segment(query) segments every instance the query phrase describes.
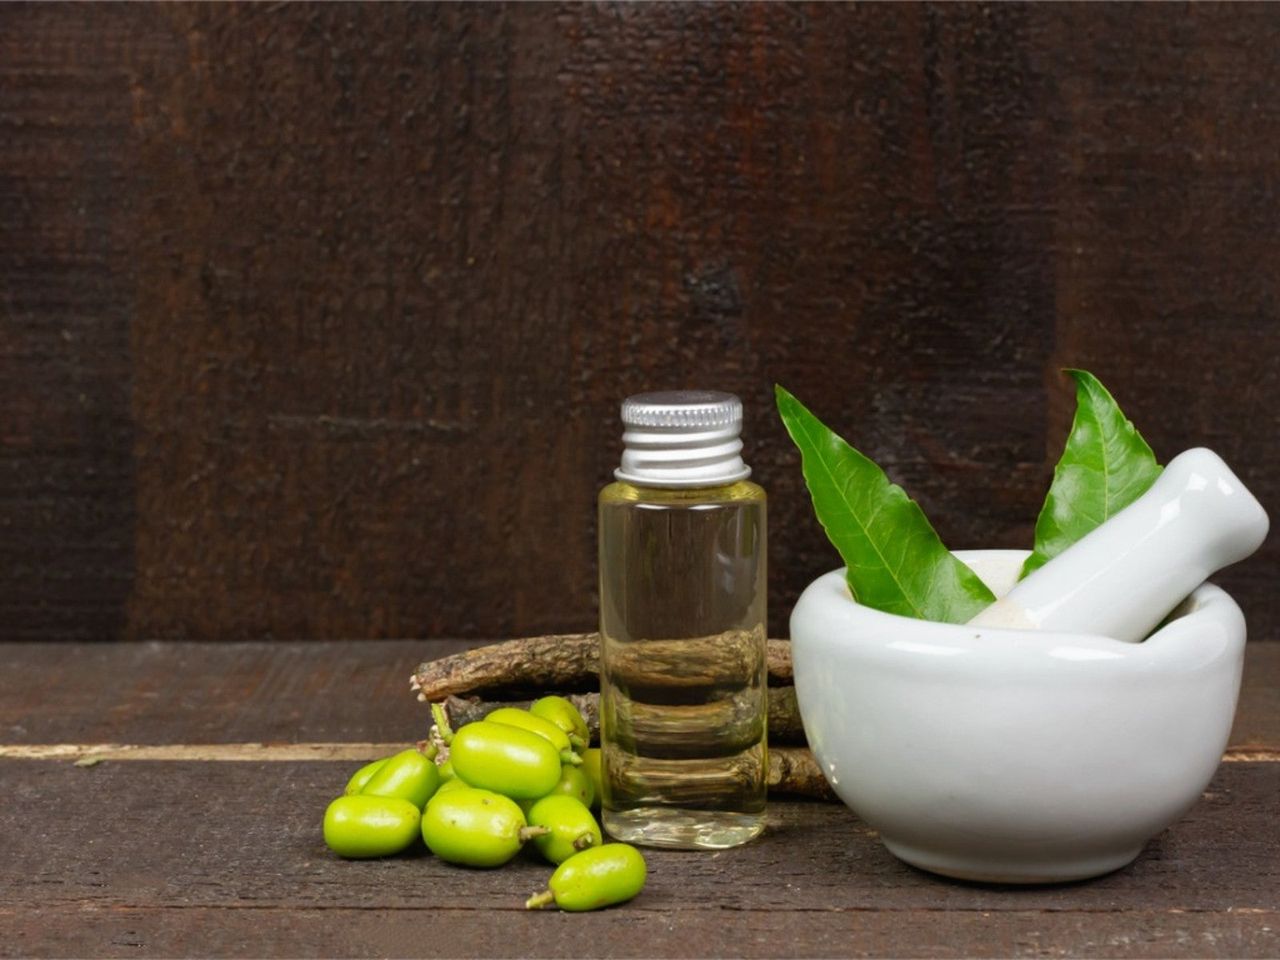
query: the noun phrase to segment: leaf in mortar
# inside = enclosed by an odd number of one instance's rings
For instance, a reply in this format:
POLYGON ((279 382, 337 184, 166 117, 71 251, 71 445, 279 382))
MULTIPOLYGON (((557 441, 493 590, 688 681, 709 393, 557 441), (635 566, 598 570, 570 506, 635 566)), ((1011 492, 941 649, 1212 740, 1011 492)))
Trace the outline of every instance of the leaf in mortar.
POLYGON ((861 604, 886 612, 928 620, 964 624, 996 599, 983 582, 944 546, 917 503, 889 479, 878 466, 835 434, 780 385, 776 387, 776 401, 783 423, 802 454, 802 468, 818 520, 846 563, 848 584, 854 598, 861 604))
POLYGON ((1027 576, 1136 499, 1149 488, 1162 470, 1151 449, 1100 381, 1085 370, 1067 370, 1077 384, 1077 406, 1072 427, 1035 527, 1035 548, 1024 564, 1020 577, 1027 576))

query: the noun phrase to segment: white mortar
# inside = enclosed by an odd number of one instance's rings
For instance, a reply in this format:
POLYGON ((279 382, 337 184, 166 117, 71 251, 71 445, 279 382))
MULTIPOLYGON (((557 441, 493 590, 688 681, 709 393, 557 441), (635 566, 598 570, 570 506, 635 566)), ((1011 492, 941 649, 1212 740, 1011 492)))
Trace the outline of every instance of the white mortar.
MULTIPOLYGON (((835 793, 875 830, 892 853, 922 869, 965 879, 1022 883, 1077 880, 1115 870, 1137 857, 1146 841, 1187 812, 1210 781, 1227 743, 1238 696, 1246 632, 1242 613, 1225 591, 1205 583, 1145 643, 1131 644, 1101 636, 933 623, 874 611, 852 601, 841 569, 820 577, 805 590, 792 613, 791 631, 798 702, 808 740, 835 793)), ((1026 551, 964 551, 956 552, 1000 597, 1012 587, 1026 551)))

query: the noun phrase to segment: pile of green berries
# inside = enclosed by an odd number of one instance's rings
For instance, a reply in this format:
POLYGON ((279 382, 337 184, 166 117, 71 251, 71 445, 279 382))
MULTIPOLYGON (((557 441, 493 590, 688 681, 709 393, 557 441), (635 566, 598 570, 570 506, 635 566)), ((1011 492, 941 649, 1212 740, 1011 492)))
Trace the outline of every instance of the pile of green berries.
POLYGON ((348 858, 383 857, 403 852, 421 836, 432 853, 446 862, 473 867, 496 867, 510 861, 529 840, 543 857, 557 866, 546 890, 532 896, 525 905, 532 909, 553 903, 567 911, 591 910, 632 899, 643 887, 647 868, 637 849, 622 843, 605 843, 593 813, 601 797, 600 750, 587 748, 587 727, 578 710, 564 697, 548 696, 534 702, 528 711, 505 707, 453 733, 441 706, 432 706, 440 739, 448 746, 448 761, 441 763, 437 745, 427 743, 365 765, 352 776, 343 795, 330 804, 324 816, 324 840, 335 853, 348 858))

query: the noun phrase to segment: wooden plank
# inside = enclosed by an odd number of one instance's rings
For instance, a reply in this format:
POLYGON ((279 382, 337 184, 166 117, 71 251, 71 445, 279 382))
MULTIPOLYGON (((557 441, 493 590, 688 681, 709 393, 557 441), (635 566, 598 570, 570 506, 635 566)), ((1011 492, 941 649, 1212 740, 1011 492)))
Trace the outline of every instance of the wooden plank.
MULTIPOLYGON (((417 738, 429 723, 426 709, 414 700, 407 681, 419 661, 466 649, 482 641, 403 641, 351 643, 203 644, 0 644, 0 743, 23 744, 106 742, 127 743, 198 743, 252 741, 407 741, 417 738)), ((1249 644, 1242 689, 1230 745, 1241 750, 1280 749, 1280 644, 1249 644)))
POLYGON ((132 32, 137 19, 128 10, 87 7, 71 18, 49 8, 11 4, 0 11, 0 255, 0 570, 0 638, 104 640, 123 633, 134 564, 135 493, 131 401, 130 320, 133 296, 128 249, 137 236, 128 219, 140 184, 130 165, 130 58, 145 52, 148 31, 132 32))
MULTIPOLYGON (((595 493, 617 464, 619 398, 641 388, 711 384, 740 392, 748 406, 747 455, 771 497, 770 621, 776 636, 803 585, 838 562, 812 515, 794 451, 771 411, 771 383, 783 382, 907 486, 952 546, 1025 546, 1070 414, 1061 365, 1089 365, 1103 377, 1164 459, 1197 442, 1215 446, 1268 503, 1280 502, 1279 327, 1274 145, 1280 141, 1280 11, 1270 5, 1163 7, 779 5, 34 5, 0 4, 0 378, 0 638, 232 639, 520 635, 593 626, 595 493)), ((1261 638, 1280 638, 1279 537, 1224 578, 1261 638)))
POLYGON ((649 851, 650 883, 634 905, 588 918, 524 914, 521 898, 547 878, 547 866, 522 857, 498 872, 450 868, 422 852, 382 862, 345 862, 327 853, 318 833, 319 812, 344 783, 348 771, 332 763, 105 763, 85 769, 50 761, 0 760, 0 780, 10 785, 10 801, 0 809, 6 856, 0 860, 0 916, 20 932, 0 948, 27 955, 115 954, 127 948, 168 955, 429 953, 435 955, 613 955, 705 953, 711 955, 869 953, 944 956, 997 953, 1219 955, 1264 954, 1276 948, 1280 842, 1273 828, 1280 794, 1280 764, 1224 765, 1200 803, 1128 868, 1086 884, 1024 889, 944 882, 895 861, 867 828, 842 807, 800 803, 772 805, 766 837, 741 849, 711 854, 649 851), (36 917, 75 923, 40 925, 36 917))
MULTIPOLYGON (((206 762, 246 762, 316 760, 341 761, 368 761, 404 749, 406 741, 384 742, 311 742, 269 743, 251 742, 200 744, 142 744, 98 742, 18 744, 0 744, 0 758, 70 760, 86 766, 105 761, 165 761, 186 760, 206 762)), ((1280 748, 1246 746, 1230 748, 1223 754, 1222 762, 1234 763, 1241 762, 1255 763, 1280 762, 1280 748)), ((802 758, 809 764, 814 763, 808 748, 778 747, 770 745, 770 784, 783 777, 779 772, 775 774, 774 761, 779 755, 802 758)), ((821 783, 821 772, 813 766, 812 775, 821 783)), ((811 795, 797 790, 799 796, 811 795)))
MULTIPOLYGON (((1055 344, 1050 366, 1084 366, 1101 376, 1164 461, 1188 447, 1206 445, 1220 452, 1269 506, 1277 502, 1266 475, 1275 472, 1270 453, 1260 451, 1243 412, 1251 408, 1263 423, 1276 423, 1275 402, 1254 406, 1278 379, 1272 370, 1260 380, 1219 375, 1240 365, 1244 354, 1280 352, 1280 323, 1257 323, 1259 296, 1270 297, 1253 269, 1240 269, 1235 240, 1258 230, 1261 220, 1280 211, 1280 196, 1259 177, 1262 152, 1228 146, 1280 134, 1280 109, 1259 118, 1249 106, 1280 65, 1254 32, 1262 20, 1214 16, 1143 21, 1141 30, 1124 41, 1109 31, 1128 19, 1117 9, 1098 19, 1081 10, 1063 9, 1062 25, 1073 24, 1092 35, 1074 48, 1042 49, 1033 55, 1062 98, 1059 119, 1071 132, 1061 143, 1053 258, 1056 307, 1055 344), (1221 147, 1224 176, 1241 176, 1235 202, 1222 209, 1213 196, 1215 190, 1197 177, 1201 145, 1210 139, 1221 147), (1134 94, 1125 109, 1127 136, 1116 137, 1111 110, 1118 83, 1134 94), (1208 321, 1215 331, 1210 361, 1198 333, 1208 321), (1232 49, 1229 67, 1218 55, 1232 49), (1190 230, 1199 240, 1183 246, 1190 230), (1123 45, 1128 56, 1114 57, 1123 45)), ((1240 601, 1253 629, 1274 640, 1280 597, 1271 585, 1280 560, 1280 541, 1273 537, 1257 557, 1214 578, 1240 601)), ((1058 394, 1050 402, 1052 434, 1060 437, 1069 417, 1069 398, 1058 394)), ((1280 259, 1280 238, 1271 232, 1250 250, 1263 263, 1280 259)), ((1271 10, 1264 19, 1280 25, 1271 10)))
MULTIPOLYGON (((319 838, 319 814, 363 755, 383 748, 357 739, 375 729, 392 742, 425 713, 409 693, 405 665, 467 644, 402 641, 358 644, 282 644, 0 645, 0 732, 0 742, 39 751, 53 730, 135 732, 142 749, 80 769, 66 756, 0 761, 10 803, 0 806, 0 922, 6 929, 0 956, 262 955, 638 956, 1026 955, 1047 956, 1268 956, 1277 950, 1280 841, 1273 828, 1280 800, 1280 763, 1228 762, 1190 813, 1153 842, 1134 865, 1091 883, 1028 890, 945 882, 896 862, 857 818, 837 804, 774 803, 766 837, 738 850, 709 855, 649 851, 651 880, 643 896, 626 908, 588 916, 524 913, 521 897, 544 881, 549 868, 524 857, 500 871, 468 871, 445 866, 423 852, 375 863, 346 863, 330 855, 319 838), (333 735, 323 755, 351 757, 344 762, 260 758, 316 755, 307 731, 333 735), (234 742, 249 735, 262 746, 234 742)), ((1267 698, 1280 678, 1280 648, 1251 646, 1238 725, 1254 745, 1279 742, 1267 698)))
POLYGON ((216 644, 0 644, 0 741, 14 743, 108 741, 124 743, 193 743, 255 741, 410 741, 423 736, 430 723, 429 714, 410 692, 409 677, 420 659, 464 650, 475 641, 381 641, 368 643, 216 644))
MULTIPOLYGON (((176 899, 196 907, 243 903, 396 909, 421 905, 426 889, 440 906, 520 911, 525 888, 546 878, 545 865, 525 857, 496 873, 448 867, 423 852, 379 862, 343 862, 326 851, 318 829, 323 808, 345 785, 349 770, 334 763, 111 763, 88 768, 47 761, 2 760, 0 770, 17 787, 14 805, 2 815, 7 855, 0 867, 0 903, 27 902, 35 889, 45 904, 95 903, 101 907, 161 904, 176 899)), ((841 806, 807 803, 773 803, 767 839, 732 851, 701 855, 672 851, 647 851, 653 875, 644 900, 650 910, 675 910, 686 901, 707 909, 778 911, 825 909, 1084 910, 1153 908, 1188 911, 1273 910, 1280 877, 1280 840, 1271 826, 1277 811, 1280 764, 1225 764, 1196 808, 1150 845, 1135 865, 1087 884, 1020 889, 944 882, 902 864, 881 847, 874 833, 841 806)))
POLYGON ((376 743, 364 742, 255 743, 169 744, 70 743, 54 744, 0 744, 0 758, 32 760, 72 761, 78 766, 92 766, 102 762, 139 761, 260 762, 326 761, 363 763, 405 749, 405 741, 376 743))
POLYGON ((1174 913, 1157 909, 1084 911, 1065 913, 1030 911, 948 913, 935 910, 760 912, 701 909, 694 903, 672 911, 650 911, 638 903, 600 914, 527 914, 432 906, 412 906, 397 910, 297 907, 283 909, 250 904, 217 908, 176 906, 165 908, 118 907, 107 910, 85 906, 0 908, 0 923, 7 929, 0 956, 47 957, 298 957, 321 956, 378 957, 597 957, 971 957, 975 956, 1141 958, 1204 957, 1275 957, 1280 920, 1273 911, 1252 912, 1174 913))
POLYGON ((1246 656, 1240 694, 1230 743, 1243 749, 1252 746, 1267 746, 1273 748, 1280 746, 1280 645, 1266 644, 1251 644, 1246 647, 1246 656))

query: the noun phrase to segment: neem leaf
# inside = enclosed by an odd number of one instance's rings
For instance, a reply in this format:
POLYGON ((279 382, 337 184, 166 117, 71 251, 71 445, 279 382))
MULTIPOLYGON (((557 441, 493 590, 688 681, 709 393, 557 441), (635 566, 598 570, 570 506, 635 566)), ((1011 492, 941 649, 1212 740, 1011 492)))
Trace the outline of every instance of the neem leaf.
POLYGON ((1072 427, 1035 527, 1035 549, 1022 568, 1022 578, 1054 557, 1143 494, 1162 471, 1151 449, 1105 388, 1092 374, 1082 370, 1066 370, 1076 381, 1077 405, 1072 427))
POLYGON ((784 425, 802 454, 802 468, 818 520, 846 563, 848 584, 854 598, 863 605, 894 614, 949 623, 965 623, 996 599, 983 582, 944 546, 917 503, 889 479, 878 466, 831 431, 785 389, 776 386, 776 403, 784 425))

